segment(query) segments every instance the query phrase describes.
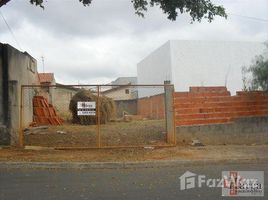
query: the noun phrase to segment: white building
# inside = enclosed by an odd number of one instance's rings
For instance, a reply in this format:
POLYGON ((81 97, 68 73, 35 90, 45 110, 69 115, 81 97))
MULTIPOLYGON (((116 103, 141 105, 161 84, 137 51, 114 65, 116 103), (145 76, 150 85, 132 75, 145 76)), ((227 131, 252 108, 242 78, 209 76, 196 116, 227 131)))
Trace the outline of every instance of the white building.
MULTIPOLYGON (((164 80, 170 80, 172 84, 174 84, 176 91, 188 91, 190 86, 227 86, 233 95, 234 92, 242 89, 242 75, 241 70, 242 66, 249 66, 256 55, 263 54, 265 47, 264 43, 252 42, 236 42, 214 41, 187 41, 173 40, 167 42, 143 59, 137 66, 138 84, 163 84, 164 80)), ((141 90, 139 96, 146 96, 149 94, 142 94, 141 90)))
POLYGON ((102 89, 102 94, 103 94, 108 97, 112 98, 115 100, 127 100, 136 99, 137 97, 137 87, 135 86, 137 83, 137 77, 120 77, 113 81, 106 86, 103 86, 102 89))

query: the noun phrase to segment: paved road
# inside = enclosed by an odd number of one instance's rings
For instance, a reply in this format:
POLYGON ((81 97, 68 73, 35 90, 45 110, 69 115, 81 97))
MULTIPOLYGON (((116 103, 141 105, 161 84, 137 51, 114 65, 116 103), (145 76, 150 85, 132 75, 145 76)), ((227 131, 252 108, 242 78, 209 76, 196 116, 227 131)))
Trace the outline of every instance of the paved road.
MULTIPOLYGON (((184 172, 188 170, 197 174, 203 174, 210 178, 221 178, 221 171, 238 170, 243 171, 260 170, 265 172, 265 196, 259 199, 266 199, 268 195, 267 175, 268 171, 268 162, 259 164, 242 164, 192 165, 172 167, 154 168, 120 169, 68 169, 15 169, 0 169, 0 200, 43 200, 48 200, 53 199, 57 200, 96 199, 161 199, 186 199, 184 200, 200 199, 209 200, 224 199, 221 195, 221 188, 212 188, 204 187, 181 191, 179 178, 184 172)), ((249 199, 257 199, 259 198, 246 198, 249 199)), ((228 200, 233 198, 224 198, 228 200)), ((236 200, 241 198, 235 198, 236 200)))

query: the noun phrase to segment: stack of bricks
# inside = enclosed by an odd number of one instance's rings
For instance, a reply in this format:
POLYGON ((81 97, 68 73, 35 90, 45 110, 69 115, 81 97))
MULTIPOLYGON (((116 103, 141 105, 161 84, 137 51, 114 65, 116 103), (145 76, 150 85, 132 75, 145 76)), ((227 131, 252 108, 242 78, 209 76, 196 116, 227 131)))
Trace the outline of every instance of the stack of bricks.
POLYGON ((190 92, 175 92, 174 95, 175 118, 176 126, 187 125, 214 124, 225 123, 229 123, 233 121, 237 118, 243 117, 256 116, 268 116, 268 97, 267 93, 263 92, 237 92, 236 96, 231 96, 229 92, 226 87, 190 87, 190 92))
POLYGON ((33 101, 33 124, 38 125, 36 126, 43 125, 60 125, 64 122, 63 121, 59 116, 58 117, 54 108, 51 104, 48 103, 47 99, 42 96, 34 96, 33 101))

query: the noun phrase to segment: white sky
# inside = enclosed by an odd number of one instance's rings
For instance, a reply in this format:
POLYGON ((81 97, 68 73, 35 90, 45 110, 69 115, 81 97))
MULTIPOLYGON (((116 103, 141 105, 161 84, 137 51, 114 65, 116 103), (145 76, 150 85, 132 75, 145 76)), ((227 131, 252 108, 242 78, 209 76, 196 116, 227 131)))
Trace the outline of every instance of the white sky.
MULTIPOLYGON (((169 21, 158 7, 149 9, 144 18, 136 16, 130 0, 93 0, 91 7, 85 7, 76 0, 48 0, 45 4, 45 11, 30 4, 28 0, 12 0, 0 9, 14 33, 21 47, 21 51, 26 51, 37 59, 39 72, 43 71, 41 59, 42 54, 45 58, 45 72, 54 72, 57 82, 69 84, 88 84, 107 83, 121 76, 136 76, 136 64, 151 52, 170 39, 185 40, 208 40, 255 41, 262 42, 268 40, 268 22, 240 17, 232 14, 268 19, 268 0, 211 0, 217 4, 223 5, 230 14, 227 20, 218 17, 211 23, 206 22, 190 24, 190 19, 187 14, 179 15, 176 22, 169 21)), ((10 44, 19 49, 18 45, 5 25, 4 21, 0 17, 0 42, 10 44)))

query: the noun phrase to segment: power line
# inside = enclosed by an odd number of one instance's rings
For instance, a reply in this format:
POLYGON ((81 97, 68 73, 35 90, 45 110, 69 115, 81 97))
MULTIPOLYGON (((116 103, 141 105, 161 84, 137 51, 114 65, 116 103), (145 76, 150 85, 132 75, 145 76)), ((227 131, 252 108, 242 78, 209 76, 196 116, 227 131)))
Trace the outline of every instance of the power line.
POLYGON ((241 15, 237 14, 230 13, 229 15, 237 16, 238 17, 245 18, 249 19, 254 20, 265 22, 268 22, 268 19, 254 17, 241 15))
POLYGON ((16 39, 15 35, 12 30, 8 23, 7 22, 0 9, 0 14, 7 27, 14 39, 18 46, 20 50, 22 50, 21 46, 17 39, 16 39))

